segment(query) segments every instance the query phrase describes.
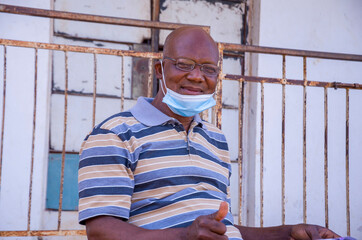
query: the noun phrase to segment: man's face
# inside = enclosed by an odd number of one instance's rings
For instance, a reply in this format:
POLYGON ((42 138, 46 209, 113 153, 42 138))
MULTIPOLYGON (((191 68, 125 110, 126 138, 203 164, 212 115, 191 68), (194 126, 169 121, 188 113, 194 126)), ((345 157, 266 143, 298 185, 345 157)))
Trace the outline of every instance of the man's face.
MULTIPOLYGON (((167 51, 165 51, 165 56, 174 59, 185 58, 190 59, 199 64, 210 64, 217 65, 218 61, 218 50, 214 42, 206 35, 197 31, 186 31, 188 32, 178 34, 169 42, 167 51)), ((217 74, 213 76, 208 75, 201 71, 200 66, 196 65, 194 69, 188 72, 176 68, 174 61, 167 59, 163 61, 165 80, 168 88, 180 94, 189 95, 210 94, 214 92, 217 84, 217 74)))

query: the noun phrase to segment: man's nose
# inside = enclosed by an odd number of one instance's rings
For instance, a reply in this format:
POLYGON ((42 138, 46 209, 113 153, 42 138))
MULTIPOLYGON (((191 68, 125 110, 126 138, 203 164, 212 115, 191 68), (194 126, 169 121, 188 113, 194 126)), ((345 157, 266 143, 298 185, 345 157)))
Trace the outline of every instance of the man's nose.
POLYGON ((197 65, 195 65, 194 69, 189 72, 187 76, 188 79, 195 81, 200 82, 205 80, 205 77, 202 71, 201 70, 201 66, 197 65))

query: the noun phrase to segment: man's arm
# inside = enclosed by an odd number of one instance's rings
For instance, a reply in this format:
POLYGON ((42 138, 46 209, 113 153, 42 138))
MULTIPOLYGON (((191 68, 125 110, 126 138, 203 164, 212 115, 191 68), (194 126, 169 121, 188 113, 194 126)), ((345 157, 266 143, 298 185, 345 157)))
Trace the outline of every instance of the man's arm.
POLYGON ((156 239, 154 240, 173 239, 177 240, 185 239, 185 233, 184 229, 180 228, 171 229, 163 230, 149 230, 132 225, 117 218, 109 216, 99 216, 86 221, 86 226, 87 236, 89 240, 99 240, 132 239, 136 240, 151 239, 149 240, 156 239))
POLYGON ((234 225, 238 228, 242 235, 244 240, 308 240, 315 239, 332 238, 336 238, 341 237, 329 229, 317 225, 303 224, 298 224, 296 225, 285 225, 273 227, 259 228, 239 226, 240 225, 234 225))
POLYGON ((123 240, 123 239, 127 240, 131 239, 138 240, 170 240, 168 239, 177 240, 195 240, 199 239, 208 240, 226 240, 229 238, 225 234, 226 230, 226 226, 220 222, 227 215, 227 204, 221 204, 219 211, 212 214, 198 217, 189 227, 183 228, 178 228, 159 230, 150 230, 139 227, 123 221, 118 218, 107 216, 94 217, 86 221, 86 226, 87 236, 89 240, 117 240, 115 239, 123 240))

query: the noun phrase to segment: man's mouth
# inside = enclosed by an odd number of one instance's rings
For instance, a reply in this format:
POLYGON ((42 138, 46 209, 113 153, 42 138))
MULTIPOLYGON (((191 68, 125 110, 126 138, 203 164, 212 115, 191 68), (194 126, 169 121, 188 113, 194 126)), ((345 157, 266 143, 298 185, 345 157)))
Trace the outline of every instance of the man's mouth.
POLYGON ((193 87, 185 86, 187 87, 181 87, 181 90, 182 94, 189 95, 198 95, 203 94, 203 93, 202 89, 193 87))

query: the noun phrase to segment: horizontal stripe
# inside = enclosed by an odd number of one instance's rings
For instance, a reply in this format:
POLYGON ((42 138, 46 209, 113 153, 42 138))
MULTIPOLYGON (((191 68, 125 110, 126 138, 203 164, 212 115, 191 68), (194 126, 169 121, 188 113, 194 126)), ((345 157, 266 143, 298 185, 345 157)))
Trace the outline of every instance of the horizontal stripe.
POLYGON ((225 138, 223 135, 215 133, 214 132, 213 137, 211 137, 207 134, 206 133, 204 129, 200 128, 194 128, 194 133, 198 133, 199 134, 204 138, 210 143, 215 146, 223 150, 228 150, 228 146, 225 138))
MULTIPOLYGON (((98 155, 91 157, 90 156, 86 158, 81 159, 80 163, 79 164, 79 168, 83 168, 83 167, 99 165, 112 164, 121 164, 127 166, 131 165, 130 164, 129 159, 126 158, 118 155, 116 154, 112 155, 104 155, 102 156, 98 155)), ((83 154, 82 157, 84 156, 83 154)))
POLYGON ((224 176, 214 171, 210 171, 210 170, 204 168, 191 166, 181 167, 173 167, 171 164, 170 167, 147 172, 141 174, 137 174, 135 177, 136 186, 138 186, 143 183, 152 181, 156 181, 159 179, 168 178, 172 178, 176 176, 182 176, 186 177, 191 176, 197 176, 215 179, 217 179, 223 183, 227 185, 228 179, 224 176))
POLYGON ((201 182, 207 183, 219 189, 226 194, 227 186, 218 180, 213 178, 201 176, 175 176, 171 178, 163 178, 161 182, 161 178, 147 182, 141 184, 137 184, 137 182, 135 182, 135 187, 134 192, 137 192, 142 191, 148 189, 152 189, 160 187, 179 185, 188 184, 197 184, 201 182))
POLYGON ((90 197, 90 196, 99 195, 121 195, 119 194, 128 195, 132 195, 133 191, 132 188, 128 187, 93 187, 95 188, 91 188, 85 189, 79 192, 79 198, 90 197))
POLYGON ((130 209, 130 201, 131 197, 128 195, 106 195, 108 196, 102 195, 97 195, 99 196, 94 196, 80 199, 79 202, 80 210, 84 205, 97 206, 99 205, 100 207, 107 206, 118 205, 120 204, 115 204, 113 203, 122 202, 122 207, 130 209))
MULTIPOLYGON (((90 171, 84 171, 86 170, 90 170, 87 168, 83 168, 79 170, 78 180, 80 184, 83 181, 94 178, 95 179, 105 178, 114 177, 127 177, 131 180, 129 181, 133 181, 133 176, 131 170, 124 168, 116 168, 113 170, 108 170, 104 171, 100 170, 90 171)), ((94 169, 93 166, 92 169, 94 169)))
MULTIPOLYGON (((175 202, 174 200, 160 199, 162 200, 155 199, 154 204, 145 206, 131 211, 131 215, 136 215, 147 212, 162 208, 163 207, 167 206, 171 203, 175 202)), ((222 199, 221 199, 215 195, 210 194, 207 192, 195 192, 194 194, 190 194, 177 198, 177 202, 180 202, 186 200, 191 200, 198 199, 202 201, 210 199, 219 200, 224 200, 222 199)))
POLYGON ((105 216, 103 215, 109 216, 120 217, 118 218, 128 219, 129 217, 129 210, 121 207, 111 206, 106 206, 108 207, 94 208, 89 208, 82 211, 79 211, 79 221, 81 224, 85 224, 85 220, 98 216, 105 216))
POLYGON ((98 199, 88 198, 87 201, 83 201, 79 202, 79 211, 84 211, 82 210, 93 208, 93 209, 98 208, 103 208, 107 206, 118 207, 126 209, 129 209, 130 207, 130 203, 129 205, 130 200, 130 196, 128 197, 116 195, 119 197, 115 200, 108 200, 104 199, 104 198, 100 200, 98 199))
POLYGON ((207 160, 195 155, 190 155, 190 159, 185 160, 185 156, 169 156, 157 158, 145 159, 139 161, 136 169, 134 173, 136 175, 161 169, 172 167, 197 167, 210 170, 210 171, 214 171, 227 177, 230 170, 226 167, 220 167, 219 161, 215 162, 207 160))
POLYGON ((139 156, 139 160, 140 160, 148 158, 152 158, 168 156, 186 155, 187 157, 188 153, 187 148, 186 148, 183 146, 181 146, 181 148, 174 149, 158 150, 153 150, 141 153, 139 156))
POLYGON ((208 192, 208 193, 216 196, 220 199, 225 199, 225 194, 220 192, 220 190, 213 186, 209 184, 205 183, 198 183, 197 185, 193 184, 187 184, 176 186, 170 186, 147 190, 139 192, 134 192, 132 198, 133 203, 132 206, 133 209, 138 208, 138 206, 142 206, 143 204, 147 204, 150 202, 149 199, 161 199, 168 198, 169 201, 174 200, 191 192, 197 191, 208 192), (152 198, 149 197, 152 196, 152 198))
POLYGON ((190 153, 196 155, 200 157, 214 162, 227 169, 229 169, 230 165, 230 164, 220 160, 219 158, 216 158, 216 156, 210 155, 193 147, 190 147, 190 153))
POLYGON ((98 178, 90 179, 79 182, 79 190, 81 191, 85 189, 95 187, 114 186, 133 186, 134 181, 131 181, 130 178, 126 177, 122 177, 114 178, 116 177, 111 177, 109 178, 98 178))

